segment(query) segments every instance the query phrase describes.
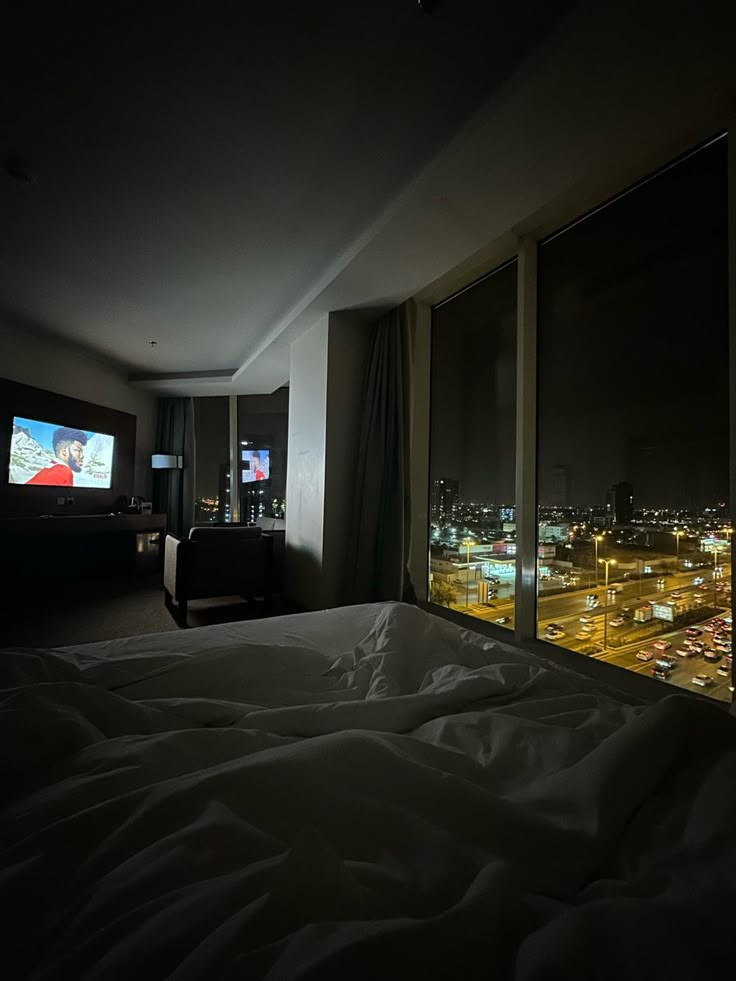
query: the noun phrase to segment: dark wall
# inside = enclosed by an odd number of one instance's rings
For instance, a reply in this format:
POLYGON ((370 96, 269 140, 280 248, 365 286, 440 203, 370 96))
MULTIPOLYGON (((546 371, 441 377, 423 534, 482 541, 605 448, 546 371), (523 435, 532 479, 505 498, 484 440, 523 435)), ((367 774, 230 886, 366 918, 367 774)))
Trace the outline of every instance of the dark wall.
POLYGON ((133 495, 136 436, 136 416, 131 414, 0 378, 0 515, 67 514, 88 514, 109 512, 116 509, 119 497, 133 495), (72 488, 14 485, 7 483, 13 420, 15 416, 114 435, 115 439, 111 487, 107 489, 76 487, 72 488), (56 505, 57 497, 73 497, 73 504, 56 505))

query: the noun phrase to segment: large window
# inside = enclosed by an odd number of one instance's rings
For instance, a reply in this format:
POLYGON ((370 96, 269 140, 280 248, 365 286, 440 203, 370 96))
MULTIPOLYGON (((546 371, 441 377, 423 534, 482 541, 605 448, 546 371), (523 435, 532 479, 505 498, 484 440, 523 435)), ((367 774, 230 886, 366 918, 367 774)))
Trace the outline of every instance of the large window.
POLYGON ((231 521, 229 487, 230 476, 229 457, 229 401, 227 396, 201 397, 194 399, 195 439, 196 443, 195 494, 195 524, 231 521))
POLYGON ((238 397, 238 434, 240 515, 242 521, 254 522, 263 517, 285 518, 285 499, 288 429, 289 389, 283 386, 270 395, 246 395, 238 397))
POLYGON ((513 628, 516 553, 515 492, 516 312, 517 273, 515 260, 432 310, 432 344, 430 483, 430 546, 429 597, 432 602, 513 628))
POLYGON ((730 700, 731 598, 729 471, 727 148, 724 137, 688 156, 541 245, 538 254, 538 633, 546 639, 634 671, 650 673, 660 681, 730 700))

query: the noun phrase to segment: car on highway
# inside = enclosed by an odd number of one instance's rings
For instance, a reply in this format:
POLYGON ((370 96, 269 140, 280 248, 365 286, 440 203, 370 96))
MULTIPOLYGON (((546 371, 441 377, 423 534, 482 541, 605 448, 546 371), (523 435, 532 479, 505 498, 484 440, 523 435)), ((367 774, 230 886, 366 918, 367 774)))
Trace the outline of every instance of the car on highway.
POLYGON ((716 669, 717 674, 723 676, 727 677, 731 675, 732 669, 731 665, 725 663, 719 665, 716 669))
POLYGON ((585 624, 593 623, 595 619, 591 616, 586 614, 579 618, 579 622, 585 624))
POLYGON ((703 658, 707 661, 714 663, 716 663, 721 660, 723 654, 711 648, 706 648, 703 652, 703 658))
POLYGON ((625 621, 623 617, 618 616, 614 618, 610 621, 610 627, 619 627, 624 625, 625 621))
POLYGON ((550 630, 548 629, 546 633, 546 639, 556 640, 560 639, 565 636, 565 632, 561 630, 550 630))
POLYGON ((640 650, 636 655, 637 659, 644 662, 648 662, 654 659, 654 653, 649 650, 640 650))
POLYGON ((584 633, 589 636, 595 632, 596 628, 595 624, 585 624, 581 626, 580 630, 584 633))
POLYGON ((575 635, 575 639, 580 641, 584 640, 588 641, 591 639, 589 633, 584 631, 580 631, 575 635))
POLYGON ((691 627, 687 628, 685 632, 688 637, 693 638, 702 636, 702 630, 697 628, 691 627))
POLYGON ((669 676, 670 672, 667 670, 656 666, 651 669, 651 673, 653 677, 659 680, 667 680, 669 676))
POLYGON ((698 586, 704 583, 704 578, 701 576, 699 576, 694 578, 693 582, 695 586, 698 586))
POLYGON ((670 649, 672 645, 669 641, 663 640, 659 640, 654 642, 653 646, 660 651, 665 651, 670 649))
POLYGON ((497 624, 503 625, 509 623, 511 618, 507 616, 504 616, 497 618, 493 621, 497 624))
POLYGON ((678 657, 685 658, 689 658, 695 656, 695 652, 689 648, 683 647, 681 648, 677 648, 675 652, 678 657))
POLYGON ((691 679, 693 684, 695 684, 701 687, 707 687, 713 684, 713 679, 709 675, 703 674, 697 674, 691 679))
POLYGON ((555 622, 550 622, 546 628, 548 631, 553 630, 557 631, 565 629, 562 625, 555 622))
POLYGON ((659 655, 655 661, 655 665, 660 667, 669 671, 673 670, 677 665, 677 660, 673 656, 667 655, 659 655))
POLYGON ((658 578, 656 582, 657 587, 662 589, 665 585, 665 579, 663 578, 658 578))

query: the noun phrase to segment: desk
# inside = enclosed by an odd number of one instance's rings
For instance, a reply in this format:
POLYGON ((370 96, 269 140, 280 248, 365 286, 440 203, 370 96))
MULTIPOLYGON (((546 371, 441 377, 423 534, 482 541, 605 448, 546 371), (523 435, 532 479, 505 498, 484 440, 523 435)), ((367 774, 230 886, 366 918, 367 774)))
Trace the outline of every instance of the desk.
POLYGON ((163 556, 164 541, 167 525, 167 515, 161 514, 108 513, 110 514, 17 517, 0 519, 0 546, 4 558, 3 565, 17 575, 26 578, 52 579, 68 575, 81 575, 94 576, 116 570, 130 570, 135 564, 137 535, 143 533, 159 533, 159 556, 163 556))

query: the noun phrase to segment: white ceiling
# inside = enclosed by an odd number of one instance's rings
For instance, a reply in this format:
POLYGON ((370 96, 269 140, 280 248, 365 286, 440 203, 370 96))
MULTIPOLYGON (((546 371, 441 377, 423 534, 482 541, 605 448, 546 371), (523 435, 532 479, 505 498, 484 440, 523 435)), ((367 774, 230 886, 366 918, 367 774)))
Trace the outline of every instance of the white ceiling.
POLYGON ((390 287, 369 260, 347 277, 349 264, 376 247, 376 236, 402 192, 547 36, 574 3, 531 0, 524 5, 478 0, 439 0, 432 15, 423 14, 415 0, 375 0, 367 4, 281 0, 277 3, 175 3, 61 4, 41 18, 34 9, 0 41, 0 80, 4 96, 3 151, 28 159, 36 177, 30 185, 0 174, 0 316, 57 333, 113 359, 155 390, 200 393, 269 392, 288 380, 288 343, 320 315, 319 296, 343 306, 379 307, 402 299, 435 276, 418 283, 416 263, 410 252, 393 259, 390 287))

